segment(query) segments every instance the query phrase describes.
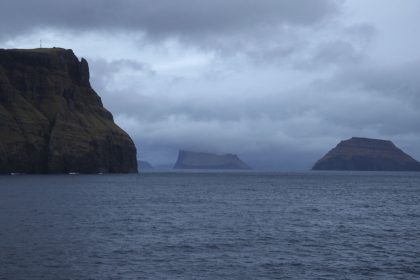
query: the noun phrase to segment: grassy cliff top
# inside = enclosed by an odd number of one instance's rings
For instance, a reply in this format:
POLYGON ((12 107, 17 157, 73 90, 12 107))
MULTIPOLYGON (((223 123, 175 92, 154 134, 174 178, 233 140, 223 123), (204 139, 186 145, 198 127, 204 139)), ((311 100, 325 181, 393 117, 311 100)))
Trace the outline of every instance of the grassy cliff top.
POLYGON ((62 48, 55 47, 53 48, 43 48, 25 49, 1 49, 5 51, 22 52, 27 52, 44 53, 55 53, 67 51, 66 49, 62 48))

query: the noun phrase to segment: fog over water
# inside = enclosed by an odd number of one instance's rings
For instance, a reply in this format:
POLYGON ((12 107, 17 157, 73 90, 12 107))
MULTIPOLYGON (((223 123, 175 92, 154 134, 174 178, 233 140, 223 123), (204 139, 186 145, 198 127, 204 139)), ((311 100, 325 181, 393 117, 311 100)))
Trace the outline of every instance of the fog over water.
POLYGON ((158 164, 174 162, 179 148, 219 153, 235 153, 256 168, 307 169, 329 149, 341 140, 356 136, 389 139, 415 158, 420 160, 420 110, 420 82, 418 75, 420 68, 420 29, 420 2, 415 0, 400 1, 382 0, 363 1, 359 0, 248 0, 212 1, 178 0, 103 1, 3 0, 0 4, 0 48, 37 48, 41 38, 44 47, 56 46, 73 49, 78 57, 85 57, 90 63, 92 85, 102 98, 105 106, 113 113, 117 123, 132 136, 138 148, 140 158, 158 164))

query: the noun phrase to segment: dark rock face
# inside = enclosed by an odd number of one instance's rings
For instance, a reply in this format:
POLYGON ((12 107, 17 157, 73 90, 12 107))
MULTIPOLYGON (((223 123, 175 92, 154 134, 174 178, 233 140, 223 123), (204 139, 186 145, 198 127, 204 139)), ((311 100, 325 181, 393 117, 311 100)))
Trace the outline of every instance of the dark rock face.
POLYGON ((219 155, 214 154, 197 152, 185 151, 179 151, 178 159, 174 167, 176 169, 233 169, 242 170, 251 169, 248 165, 238 158, 238 156, 233 154, 219 155))
POLYGON ((335 148, 330 151, 314 165, 313 170, 340 170, 375 171, 420 171, 420 163, 418 162, 398 148, 390 141, 364 138, 357 138, 355 137, 348 140, 340 142, 335 148))
POLYGON ((114 123, 112 115, 103 106, 100 98, 90 86, 88 65, 86 60, 79 61, 72 51, 58 48, 51 49, 17 50, 6 50, 0 49, 0 173, 67 173, 71 172, 84 173, 124 173, 137 172, 136 148, 133 142, 125 132, 114 123))

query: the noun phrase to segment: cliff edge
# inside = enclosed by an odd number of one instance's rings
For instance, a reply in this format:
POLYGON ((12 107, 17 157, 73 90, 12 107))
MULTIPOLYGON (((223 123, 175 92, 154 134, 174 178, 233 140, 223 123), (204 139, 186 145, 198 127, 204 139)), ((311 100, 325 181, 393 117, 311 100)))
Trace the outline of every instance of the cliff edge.
POLYGON ((89 69, 87 61, 82 58, 80 62, 72 51, 59 48, 50 49, 34 49, 28 50, 14 49, 8 50, 0 49, 0 174, 15 173, 41 174, 52 173, 128 173, 137 172, 136 148, 130 137, 114 123, 112 114, 105 109, 100 98, 92 88, 89 81, 89 69))
POLYGON ((415 160, 394 145, 391 141, 365 138, 354 137, 348 140, 342 141, 334 148, 330 151, 314 165, 313 170, 344 170, 367 171, 420 171, 420 163, 415 160))

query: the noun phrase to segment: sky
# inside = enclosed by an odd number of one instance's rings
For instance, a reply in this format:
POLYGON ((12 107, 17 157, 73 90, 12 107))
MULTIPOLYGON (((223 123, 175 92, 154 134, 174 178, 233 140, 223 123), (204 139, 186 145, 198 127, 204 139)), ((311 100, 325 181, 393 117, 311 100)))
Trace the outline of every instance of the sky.
POLYGON ((306 170, 340 141, 356 136, 391 140, 398 146, 420 161, 420 36, 420 0, 410 0, 202 0, 74 0, 70 1, 42 0, 1 0, 0 5, 0 48, 37 48, 41 38, 43 47, 60 47, 73 50, 77 56, 86 58, 89 62, 92 86, 102 98, 105 107, 113 113, 116 123, 130 134, 138 149, 138 157, 155 165, 174 163, 179 149, 219 153, 234 153, 255 168, 287 170, 306 170))

